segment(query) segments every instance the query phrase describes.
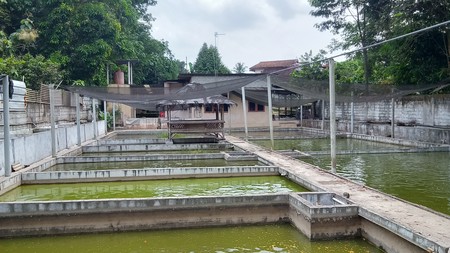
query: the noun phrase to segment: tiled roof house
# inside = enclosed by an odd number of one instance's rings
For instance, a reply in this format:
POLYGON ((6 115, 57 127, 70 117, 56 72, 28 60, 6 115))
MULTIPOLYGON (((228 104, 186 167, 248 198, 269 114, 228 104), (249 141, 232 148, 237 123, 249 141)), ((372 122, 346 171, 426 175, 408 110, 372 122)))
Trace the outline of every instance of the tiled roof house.
POLYGON ((267 61, 263 61, 249 68, 251 72, 252 71, 258 73, 268 73, 288 68, 294 66, 294 65, 299 63, 297 59, 291 59, 289 60, 285 60, 267 61))

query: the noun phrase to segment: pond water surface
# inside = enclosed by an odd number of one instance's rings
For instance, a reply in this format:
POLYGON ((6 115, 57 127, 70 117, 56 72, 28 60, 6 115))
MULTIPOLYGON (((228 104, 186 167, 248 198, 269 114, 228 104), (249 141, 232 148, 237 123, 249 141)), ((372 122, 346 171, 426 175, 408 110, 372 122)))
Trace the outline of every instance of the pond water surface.
POLYGON ((172 160, 150 161, 117 162, 84 163, 73 163, 57 164, 47 169, 46 171, 68 171, 103 170, 126 169, 135 169, 158 168, 169 168, 192 167, 217 167, 240 166, 247 166, 264 165, 260 162, 255 160, 239 161, 230 161, 223 159, 193 159, 191 160, 172 160))
POLYGON ((0 196, 0 202, 27 201, 45 201, 68 200, 109 199, 112 198, 140 198, 163 197, 204 196, 235 196, 249 194, 259 194, 293 192, 303 192, 308 190, 281 176, 254 176, 252 177, 205 178, 191 179, 178 179, 135 181, 89 183, 59 184, 22 185, 0 196))
POLYGON ((122 253, 126 252, 141 253, 147 252, 181 253, 269 253, 373 253, 384 252, 373 245, 362 239, 310 242, 306 237, 289 224, 253 226, 224 227, 189 229, 180 229, 151 231, 77 235, 65 236, 41 237, 5 239, 0 239, 2 253, 26 253, 30 252, 37 253, 59 252, 70 253, 122 253))
MULTIPOLYGON (((450 152, 427 152, 423 153, 409 153, 375 154, 337 155, 337 173, 356 182, 361 183, 411 202, 425 206, 437 211, 450 215, 450 152)), ((330 156, 318 156, 311 158, 300 158, 304 161, 326 169, 330 168, 330 156)))

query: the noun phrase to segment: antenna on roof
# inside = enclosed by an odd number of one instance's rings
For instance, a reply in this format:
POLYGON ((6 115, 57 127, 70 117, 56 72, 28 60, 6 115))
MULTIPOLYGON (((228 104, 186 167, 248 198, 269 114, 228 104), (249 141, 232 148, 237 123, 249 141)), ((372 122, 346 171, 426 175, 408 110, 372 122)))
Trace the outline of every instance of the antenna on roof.
MULTIPOLYGON (((215 39, 215 44, 214 44, 216 52, 218 53, 217 44, 217 37, 220 36, 225 35, 224 33, 220 33, 216 32, 214 33, 215 39)), ((216 66, 216 55, 214 55, 214 73, 216 77, 217 75, 217 71, 218 73, 216 66)), ((217 57, 218 59, 218 56, 217 57)))

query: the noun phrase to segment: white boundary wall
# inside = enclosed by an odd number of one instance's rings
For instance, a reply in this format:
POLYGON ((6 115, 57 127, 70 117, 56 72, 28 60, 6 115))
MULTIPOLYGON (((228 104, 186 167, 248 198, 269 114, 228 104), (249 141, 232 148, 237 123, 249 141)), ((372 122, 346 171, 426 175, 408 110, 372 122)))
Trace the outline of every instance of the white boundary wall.
MULTIPOLYGON (((51 132, 50 131, 41 132, 23 136, 13 137, 11 139, 11 164, 16 164, 29 165, 52 155, 51 138, 51 132)), ((77 145, 77 125, 72 125, 74 126, 56 128, 56 146, 57 152, 77 145)), ((87 123, 80 126, 81 141, 83 142, 94 139, 94 127, 92 123, 87 123)), ((5 172, 4 163, 4 141, 3 138, 0 142, 0 176, 4 176, 5 172)), ((98 133, 100 136, 106 134, 106 130, 104 121, 98 121, 97 124, 98 133)))

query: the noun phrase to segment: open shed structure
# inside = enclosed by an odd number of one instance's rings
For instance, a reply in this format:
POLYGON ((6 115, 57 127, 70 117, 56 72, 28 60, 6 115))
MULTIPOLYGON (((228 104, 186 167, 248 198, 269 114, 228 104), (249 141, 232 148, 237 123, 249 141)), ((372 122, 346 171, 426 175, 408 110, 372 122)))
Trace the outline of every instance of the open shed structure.
POLYGON ((200 134, 212 136, 220 140, 224 139, 224 126, 225 124, 224 111, 229 107, 237 104, 221 95, 217 95, 204 98, 181 100, 162 100, 157 106, 167 113, 167 118, 168 140, 173 141, 175 134, 200 134), (216 115, 215 119, 172 119, 172 112, 176 110, 187 109, 194 114, 198 111, 200 107, 209 107, 216 115))

